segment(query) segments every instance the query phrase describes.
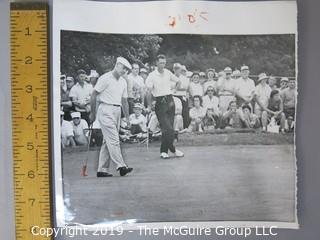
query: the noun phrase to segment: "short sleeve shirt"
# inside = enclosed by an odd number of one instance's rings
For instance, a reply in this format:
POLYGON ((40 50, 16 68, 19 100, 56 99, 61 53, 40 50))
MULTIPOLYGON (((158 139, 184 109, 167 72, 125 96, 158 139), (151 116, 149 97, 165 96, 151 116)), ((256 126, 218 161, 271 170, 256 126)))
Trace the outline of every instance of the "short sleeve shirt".
POLYGON ((197 95, 201 96, 205 95, 204 94, 203 86, 199 83, 196 83, 192 82, 190 84, 190 94, 192 97, 197 95))
POLYGON ((210 97, 207 95, 206 94, 203 98, 203 107, 206 109, 214 109, 212 110, 217 111, 219 108, 219 98, 215 96, 212 96, 211 100, 210 97))
POLYGON ((83 88, 79 83, 78 83, 73 86, 70 91, 69 96, 69 97, 74 98, 78 101, 85 101, 89 99, 90 99, 92 92, 93 89, 91 84, 84 82, 83 88))
POLYGON ((173 89, 172 87, 173 83, 176 83, 180 81, 173 73, 166 69, 165 68, 163 73, 161 73, 157 70, 159 69, 155 69, 154 71, 150 73, 146 80, 146 85, 148 89, 150 89, 154 97, 169 95, 173 94, 173 89))
POLYGON ((217 86, 219 90, 219 95, 230 95, 230 96, 234 95, 235 85, 235 81, 232 79, 226 80, 228 79, 220 78, 218 81, 217 86))
MULTIPOLYGON (((269 98, 270 100, 271 89, 269 85, 262 86, 260 83, 259 85, 257 85, 255 89, 255 93, 257 97, 263 106, 263 107, 267 107, 268 106, 269 98)), ((256 107, 260 109, 260 107, 257 103, 256 106, 256 107)))
POLYGON ((252 95, 254 93, 255 89, 255 84, 253 80, 249 78, 245 80, 246 79, 240 78, 237 81, 236 79, 235 89, 237 93, 242 95, 243 96, 248 97, 252 95))
POLYGON ((79 124, 77 125, 74 124, 73 121, 70 121, 71 124, 73 128, 73 134, 75 137, 83 135, 85 135, 85 130, 88 130, 88 126, 87 122, 83 119, 81 119, 79 124))
POLYGON ((69 121, 63 120, 61 126, 61 137, 66 138, 72 136, 74 136, 72 124, 69 121))
POLYGON ((129 81, 132 89, 129 89, 128 90, 128 97, 139 98, 141 97, 141 94, 144 90, 145 86, 143 78, 140 76, 139 75, 135 76, 132 74, 131 73, 128 77, 128 88, 129 88, 129 81), (129 93, 130 91, 130 95, 129 93))
POLYGON ((102 103, 110 104, 121 105, 122 101, 122 98, 126 98, 128 97, 127 88, 127 84, 125 79, 121 77, 117 80, 112 73, 113 72, 109 72, 104 74, 98 79, 96 86, 95 84, 94 90, 98 92, 99 94, 99 102, 104 102, 102 103))

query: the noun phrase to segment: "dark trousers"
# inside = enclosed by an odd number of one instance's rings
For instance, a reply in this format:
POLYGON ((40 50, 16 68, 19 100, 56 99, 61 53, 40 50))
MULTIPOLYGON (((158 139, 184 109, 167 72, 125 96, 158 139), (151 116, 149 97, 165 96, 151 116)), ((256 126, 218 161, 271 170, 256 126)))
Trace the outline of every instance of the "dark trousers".
POLYGON ((159 122, 162 134, 161 143, 160 153, 163 152, 168 153, 168 149, 169 150, 174 153, 175 152, 175 148, 173 144, 175 136, 174 128, 173 127, 175 112, 175 107, 172 95, 165 95, 167 96, 157 97, 156 98, 155 112, 159 122))
POLYGON ((82 119, 87 120, 85 121, 89 124, 87 125, 90 126, 90 116, 89 118, 90 113, 86 112, 80 112, 81 116, 82 119))
POLYGON ((190 123, 189 110, 189 103, 187 98, 182 96, 174 96, 180 99, 182 104, 182 113, 183 123, 183 127, 184 129, 188 128, 190 123))
POLYGON ((129 109, 129 114, 132 114, 133 112, 133 108, 135 103, 134 102, 134 98, 127 98, 129 109))

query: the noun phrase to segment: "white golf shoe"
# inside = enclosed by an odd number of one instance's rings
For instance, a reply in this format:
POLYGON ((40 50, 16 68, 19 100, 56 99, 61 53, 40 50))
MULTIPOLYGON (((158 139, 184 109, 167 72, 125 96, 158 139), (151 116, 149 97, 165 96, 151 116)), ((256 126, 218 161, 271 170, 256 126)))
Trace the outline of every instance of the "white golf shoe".
POLYGON ((169 157, 168 153, 162 152, 160 155, 161 158, 164 159, 168 159, 169 157))
POLYGON ((184 155, 185 154, 181 151, 177 149, 176 148, 175 155, 177 157, 183 157, 184 155))

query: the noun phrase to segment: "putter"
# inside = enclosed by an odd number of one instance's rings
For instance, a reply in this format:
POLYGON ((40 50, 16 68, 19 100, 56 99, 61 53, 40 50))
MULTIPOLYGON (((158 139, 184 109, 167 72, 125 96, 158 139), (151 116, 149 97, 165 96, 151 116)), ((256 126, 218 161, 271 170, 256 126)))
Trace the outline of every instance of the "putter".
POLYGON ((87 148, 86 157, 83 162, 81 170, 81 176, 86 177, 84 176, 88 176, 87 168, 87 164, 89 157, 89 153, 91 140, 92 128, 92 124, 90 124, 89 129, 88 144, 87 148))

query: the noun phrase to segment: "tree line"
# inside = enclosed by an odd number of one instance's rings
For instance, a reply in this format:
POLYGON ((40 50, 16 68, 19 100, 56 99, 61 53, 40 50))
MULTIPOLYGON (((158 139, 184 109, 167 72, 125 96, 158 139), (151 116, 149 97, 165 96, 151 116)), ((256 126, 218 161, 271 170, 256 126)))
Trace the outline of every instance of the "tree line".
POLYGON ((168 67, 170 68, 174 62, 179 62, 187 66, 188 70, 193 71, 204 71, 209 68, 214 68, 218 71, 222 70, 227 66, 238 69, 243 65, 248 65, 251 70, 251 74, 258 74, 265 71, 268 75, 284 76, 295 77, 295 35, 291 34, 277 35, 208 35, 175 34, 157 35, 140 35, 118 34, 109 34, 69 31, 61 31, 61 73, 67 74, 73 76, 78 69, 83 69, 89 73, 90 69, 95 69, 101 74, 112 69, 117 56, 122 56, 133 62, 138 62, 142 68, 146 63, 153 66, 156 56, 161 53, 167 56, 168 67))

